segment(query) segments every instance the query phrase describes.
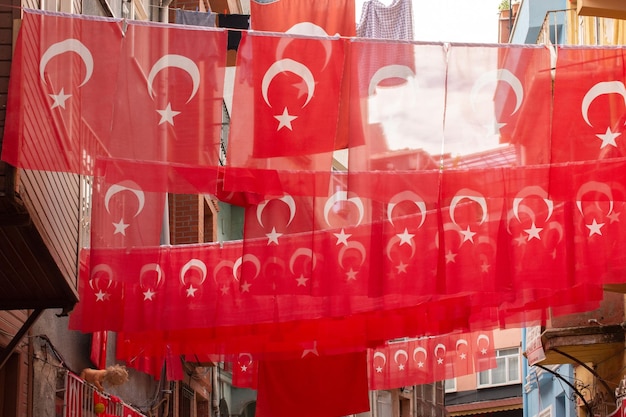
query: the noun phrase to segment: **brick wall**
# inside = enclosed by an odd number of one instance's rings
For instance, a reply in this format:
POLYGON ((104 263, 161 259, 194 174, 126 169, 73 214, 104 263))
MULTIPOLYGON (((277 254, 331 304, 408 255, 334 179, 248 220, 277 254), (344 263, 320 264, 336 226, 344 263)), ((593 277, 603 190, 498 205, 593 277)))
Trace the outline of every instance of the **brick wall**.
POLYGON ((204 242, 204 198, 199 195, 192 195, 170 194, 169 199, 170 237, 170 242, 172 245, 204 242))

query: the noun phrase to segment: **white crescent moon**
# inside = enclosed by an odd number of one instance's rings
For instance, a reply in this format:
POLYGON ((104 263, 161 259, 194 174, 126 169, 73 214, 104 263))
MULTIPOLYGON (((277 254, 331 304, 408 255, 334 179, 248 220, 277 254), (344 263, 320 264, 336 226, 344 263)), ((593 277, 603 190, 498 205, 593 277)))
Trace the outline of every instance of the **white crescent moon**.
POLYGON ((582 196, 589 192, 599 192, 607 196, 609 200, 609 209, 607 214, 611 214, 613 210, 613 203, 612 191, 609 185, 605 183, 594 181, 590 181, 583 184, 579 189, 576 197, 577 201, 576 203, 580 213, 583 214, 582 203, 582 196))
POLYGON ((359 219, 356 225, 358 226, 362 222, 364 215, 364 206, 362 200, 358 197, 347 198, 347 194, 348 195, 347 191, 338 191, 327 200, 325 204, 324 211, 324 217, 326 222, 330 227, 329 213, 332 208, 337 202, 346 201, 351 202, 356 205, 359 211, 359 219))
POLYGON ((100 272, 104 272, 107 275, 108 279, 108 284, 107 289, 111 286, 112 282, 113 272, 112 268, 109 265, 105 264, 98 264, 92 269, 89 282, 90 287, 95 291, 96 289, 93 285, 94 278, 93 278, 96 274, 100 272))
POLYGON ((416 347, 413 351, 413 359, 416 363, 417 361, 415 357, 415 356, 418 352, 422 352, 424 355, 424 359, 425 361, 428 356, 426 349, 423 347, 416 347))
POLYGON ((302 78, 305 82, 307 86, 307 98, 303 106, 305 107, 313 97, 315 89, 315 80, 313 74, 306 66, 299 62, 289 59, 282 59, 275 62, 269 67, 264 76, 262 82, 262 94, 267 106, 272 107, 270 103, 269 104, 268 93, 269 85, 275 76, 282 72, 290 72, 302 78))
POLYGON ((263 272, 265 276, 266 274, 267 269, 271 264, 278 265, 283 271, 285 268, 285 264, 283 260, 277 257, 269 257, 263 266, 263 272))
POLYGON ((80 56, 84 63, 86 68, 86 72, 83 80, 80 86, 82 87, 92 76, 94 66, 93 59, 89 49, 82 43, 79 40, 71 38, 51 45, 44 53, 41 58, 39 68, 40 76, 41 80, 45 82, 44 74, 46 66, 51 59, 56 56, 66 52, 75 52, 80 56))
MULTIPOLYGON (((525 205, 521 205, 519 206, 518 207, 518 215, 520 211, 521 212, 525 213, 530 217, 533 222, 536 220, 536 216, 533 210, 529 207, 525 205)), ((517 217, 515 213, 514 214, 513 209, 512 209, 507 212, 507 233, 512 234, 510 227, 510 223, 512 219, 517 217)))
POLYGON ((482 340, 486 340, 487 344, 487 348, 488 347, 490 346, 490 342, 489 338, 485 335, 484 334, 480 334, 477 338, 477 345, 481 343, 479 342, 482 340))
POLYGON ((185 278, 186 274, 189 270, 193 268, 198 270, 201 274, 201 280, 199 285, 203 284, 206 278, 207 274, 207 268, 206 264, 202 261, 198 259, 192 259, 186 263, 181 269, 180 274, 180 280, 182 285, 185 286, 185 278))
POLYGON ((415 77, 415 74, 411 68, 405 65, 399 65, 395 64, 381 67, 374 73, 370 81, 368 88, 368 95, 371 96, 375 94, 376 88, 381 81, 392 78, 400 78, 408 81, 409 77, 415 77))
MULTIPOLYGON (((299 22, 294 25, 285 32, 285 34, 290 34, 319 37, 323 39, 318 40, 323 46, 325 53, 325 61, 322 70, 327 66, 332 54, 332 45, 329 39, 330 35, 321 27, 311 22, 299 22)), ((276 49, 276 59, 278 60, 282 59, 286 47, 291 43, 292 39, 288 37, 281 37, 276 49)))
POLYGON ((239 363, 243 363, 241 359, 244 358, 248 358, 248 365, 250 365, 252 363, 253 359, 251 354, 249 353, 240 353, 238 357, 238 361, 239 363))
POLYGON ((197 92, 200 82, 200 72, 194 61, 187 57, 175 54, 169 54, 161 57, 152 67, 149 73, 147 80, 148 89, 152 99, 156 98, 153 88, 154 79, 160 71, 168 67, 173 67, 181 69, 188 73, 192 79, 193 83, 192 91, 186 103, 189 103, 193 98, 197 92))
MULTIPOLYGON (((391 255, 391 249, 393 248, 394 244, 400 241, 401 239, 396 235, 395 235, 390 238, 386 248, 386 253, 389 260, 392 260, 391 255)), ((411 249, 412 249, 410 258, 413 258, 416 250, 414 245, 410 245, 411 249)))
POLYGON ((543 199, 548 209, 548 212, 546 216, 546 221, 553 215, 554 204, 552 200, 548 199, 548 194, 542 187, 534 185, 536 186, 528 186, 523 188, 516 196, 513 200, 513 212, 517 220, 521 222, 519 215, 519 206, 523 199, 527 197, 532 195, 537 196, 543 199))
POLYGON ((375 358, 379 357, 383 359, 383 367, 386 363, 386 357, 384 353, 380 352, 375 352, 373 356, 373 359, 377 359, 375 358))
POLYGON ((162 270, 159 264, 155 263, 151 263, 143 265, 139 273, 139 279, 140 287, 143 287, 142 282, 143 275, 148 272, 152 271, 156 272, 157 276, 157 280, 155 284, 155 288, 159 288, 162 278, 162 270))
POLYGON ((495 80, 505 82, 509 84, 515 94, 516 100, 516 104, 514 109, 511 113, 511 115, 515 114, 519 109, 522 103, 524 94, 522 83, 520 81, 513 73, 506 69, 496 69, 498 70, 488 71, 478 78, 474 84, 470 94, 471 103, 473 108, 476 109, 476 105, 478 93, 482 88, 495 80))
POLYGON ((457 226, 454 213, 457 205, 464 199, 468 199, 475 202, 479 204, 483 212, 482 218, 479 224, 481 224, 488 220, 488 215, 486 198, 479 193, 470 189, 461 189, 452 199, 450 205, 449 212, 450 210, 450 217, 453 223, 457 226))
POLYGON ((365 262, 366 254, 366 250, 363 244, 357 241, 350 241, 347 246, 343 245, 339 251, 338 256, 338 261, 340 266, 345 269, 343 263, 343 259, 346 251, 350 249, 356 249, 361 255, 361 263, 358 265, 361 266, 365 262))
POLYGON ((224 260, 222 260, 217 264, 213 270, 213 274, 214 280, 217 284, 217 276, 219 271, 223 268, 231 268, 231 270, 234 266, 234 263, 230 261, 224 260))
POLYGON ((440 344, 437 344, 434 350, 434 353, 436 357, 439 357, 438 352, 441 348, 442 349, 444 353, 443 354, 445 357, 446 353, 446 348, 444 344, 438 343, 440 344))
POLYGON ((128 186, 119 183, 111 185, 105 194, 104 202, 106 210, 110 215, 109 205, 110 199, 116 194, 123 191, 129 191, 133 193, 136 197, 139 204, 136 212, 134 216, 135 217, 142 211, 145 203, 145 195, 140 186, 132 181, 124 181, 124 184, 128 184, 128 186))
POLYGON ((394 226, 392 215, 393 210, 395 206, 399 203, 404 201, 408 201, 413 202, 420 211, 421 216, 421 221, 418 228, 422 226, 425 220, 426 216, 426 205, 424 201, 420 196, 413 192, 408 190, 399 193, 393 196, 388 204, 387 209, 387 217, 389 222, 394 226))
MULTIPOLYGON (((444 232, 449 231, 455 231, 460 234, 461 229, 457 224, 446 222, 443 226, 443 230, 444 232)), ((439 232, 438 230, 435 234, 435 246, 438 250, 439 246, 439 232)))
POLYGON ((269 202, 276 199, 281 201, 285 203, 289 207, 290 215, 289 220, 286 226, 289 226, 295 216, 296 210, 296 204, 294 198, 290 195, 286 194, 279 198, 267 199, 258 204, 256 214, 258 222, 261 227, 265 227, 262 220, 262 214, 264 210, 269 202))
POLYGON ((585 95, 581 104, 581 110, 583 118, 588 125, 592 126, 588 118, 589 107, 594 100, 601 95, 614 93, 619 94, 623 97, 625 105, 626 103, 626 89, 623 83, 619 81, 607 81, 605 82, 600 82, 591 87, 585 95))
MULTIPOLYGON (((563 225, 560 223, 556 221, 552 221, 547 224, 546 228, 549 230, 556 230, 559 236, 559 241, 558 239, 557 243, 560 243, 563 239, 564 234, 563 225)), ((544 238, 544 246, 546 241, 544 238)))
POLYGON ((400 349, 396 351, 394 355, 394 361, 396 364, 400 363, 398 361, 398 357, 399 355, 403 355, 406 363, 408 360, 408 354, 405 350, 401 349, 400 349))
POLYGON ((311 259, 312 263, 312 269, 315 269, 317 259, 311 248, 305 248, 301 247, 296 250, 291 257, 289 263, 289 268, 292 274, 294 274, 294 269, 293 269, 296 259, 300 256, 304 256, 311 259))
POLYGON ((249 254, 244 254, 243 256, 238 258, 235 262, 233 268, 233 275, 235 280, 239 280, 238 273, 239 269, 243 264, 243 262, 251 262, 256 268, 255 274, 253 280, 257 278, 261 270, 261 266, 260 261, 255 255, 249 254))
POLYGON ((464 344, 462 345, 468 346, 468 344, 467 340, 463 339, 458 339, 460 340, 457 340, 455 349, 458 351, 460 345, 464 344))

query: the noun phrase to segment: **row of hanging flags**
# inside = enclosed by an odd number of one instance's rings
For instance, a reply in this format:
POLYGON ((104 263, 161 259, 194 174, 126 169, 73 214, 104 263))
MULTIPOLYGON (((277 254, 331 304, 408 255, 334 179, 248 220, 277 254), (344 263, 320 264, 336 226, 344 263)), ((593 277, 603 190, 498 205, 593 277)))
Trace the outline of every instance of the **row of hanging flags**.
POLYGON ((81 252, 78 304, 69 325, 84 332, 117 331, 117 357, 159 378, 165 360, 170 380, 183 377, 178 358, 233 361, 236 382, 259 389, 259 415, 286 415, 308 398, 312 415, 347 415, 368 409, 367 390, 398 387, 458 376, 495 366, 492 328, 543 322, 548 316, 594 309, 602 298, 602 285, 620 283, 626 266, 626 230, 620 217, 626 198, 623 132, 626 106, 623 53, 620 48, 445 44, 354 37, 354 4, 349 1, 283 1, 251 2, 251 31, 242 31, 237 58, 226 158, 220 153, 227 41, 227 30, 47 13, 25 9, 12 67, 2 159, 19 168, 93 175, 91 246, 81 252), (159 245, 166 193, 207 194, 245 209, 243 240, 180 246, 159 245), (314 408, 325 397, 324 410, 314 408))

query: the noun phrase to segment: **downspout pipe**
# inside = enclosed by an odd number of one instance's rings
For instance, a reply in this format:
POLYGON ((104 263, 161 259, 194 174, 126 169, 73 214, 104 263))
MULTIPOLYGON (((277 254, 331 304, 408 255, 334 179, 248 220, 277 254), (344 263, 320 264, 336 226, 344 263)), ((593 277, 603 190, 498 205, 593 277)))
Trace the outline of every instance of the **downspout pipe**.
POLYGON ((573 391, 582 401, 587 409, 588 416, 591 417, 594 415, 593 411, 590 405, 584 397, 584 396, 574 385, 561 375, 559 373, 552 370, 539 364, 532 365, 536 366, 553 375, 559 379, 567 384, 573 391))

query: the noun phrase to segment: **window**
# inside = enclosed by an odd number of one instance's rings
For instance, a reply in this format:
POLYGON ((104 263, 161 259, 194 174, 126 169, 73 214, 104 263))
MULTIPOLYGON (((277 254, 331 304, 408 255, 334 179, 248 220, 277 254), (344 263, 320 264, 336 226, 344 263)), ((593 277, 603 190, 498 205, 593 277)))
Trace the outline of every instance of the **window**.
POLYGON ((520 355, 519 348, 510 348, 506 349, 500 349, 496 351, 496 361, 497 367, 492 369, 480 372, 478 376, 478 387, 483 388, 493 386, 512 384, 521 382, 520 375, 520 355))
POLYGON ((446 393, 451 392, 456 392, 456 378, 451 379, 445 380, 445 391, 446 393))

